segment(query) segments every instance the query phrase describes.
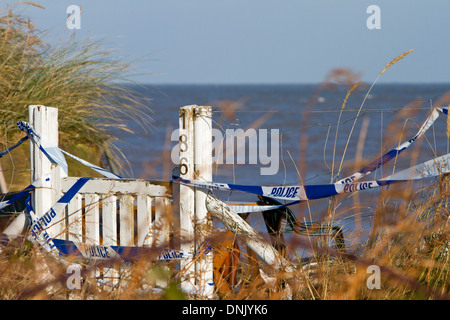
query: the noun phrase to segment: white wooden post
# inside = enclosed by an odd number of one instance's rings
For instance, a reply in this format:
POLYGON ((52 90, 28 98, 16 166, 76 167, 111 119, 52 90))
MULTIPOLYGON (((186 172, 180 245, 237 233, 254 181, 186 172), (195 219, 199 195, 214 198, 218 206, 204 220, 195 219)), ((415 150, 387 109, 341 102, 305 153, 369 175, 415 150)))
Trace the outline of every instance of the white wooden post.
MULTIPOLYGON (((179 122, 179 168, 180 176, 185 179, 194 179, 194 135, 193 106, 180 107, 179 122)), ((184 185, 180 185, 179 197, 180 229, 180 248, 182 251, 195 252, 194 237, 194 230, 195 194, 193 188, 184 185)), ((181 285, 182 289, 186 291, 191 292, 195 290, 195 266, 190 260, 180 262, 180 266, 184 273, 181 285)))
MULTIPOLYGON (((31 181, 35 181, 36 179, 48 176, 48 179, 42 179, 41 184, 34 190, 32 198, 32 202, 36 215, 40 217, 61 197, 60 184, 61 178, 67 176, 61 167, 55 164, 52 164, 37 146, 30 142, 31 168, 31 181)), ((58 147, 58 109, 39 105, 29 105, 29 123, 40 136, 43 139, 58 147)), ((60 234, 63 223, 57 223, 47 230, 50 236, 54 237, 60 234)), ((63 212, 61 215, 55 218, 55 221, 63 221, 63 212)))
MULTIPOLYGON (((179 129, 180 162, 179 166, 180 176, 185 179, 202 179, 210 181, 212 177, 212 148, 211 107, 201 107, 193 105, 180 108, 179 129)), ((202 247, 210 229, 210 224, 205 203, 206 199, 206 191, 199 189, 195 190, 188 186, 180 185, 179 199, 180 205, 181 250, 197 253, 202 247)), ((209 254, 200 259, 194 264, 190 261, 182 262, 181 266, 185 273, 182 285, 183 290, 195 291, 205 297, 211 297, 214 291, 213 276, 212 251, 209 254)))
MULTIPOLYGON (((208 181, 212 181, 212 114, 211 107, 200 106, 194 108, 194 157, 195 179, 208 181)), ((205 250, 207 245, 205 241, 211 231, 211 220, 208 216, 208 211, 206 207, 206 199, 207 195, 204 189, 195 188, 195 205, 196 233, 197 237, 196 242, 196 251, 205 250)), ((212 251, 209 254, 201 256, 196 265, 197 279, 200 295, 211 298, 214 291, 213 278, 213 256, 212 251)))

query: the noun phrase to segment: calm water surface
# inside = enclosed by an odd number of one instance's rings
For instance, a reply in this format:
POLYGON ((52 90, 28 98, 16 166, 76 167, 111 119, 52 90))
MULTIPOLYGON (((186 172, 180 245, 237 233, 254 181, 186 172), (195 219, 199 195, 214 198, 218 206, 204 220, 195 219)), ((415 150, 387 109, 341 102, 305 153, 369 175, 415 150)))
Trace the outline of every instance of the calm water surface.
MULTIPOLYGON (((169 179, 171 171, 175 164, 171 161, 170 154, 177 142, 171 140, 172 131, 177 128, 179 108, 186 105, 209 105, 213 107, 213 127, 225 134, 227 129, 246 129, 252 126, 256 129, 277 129, 280 135, 280 144, 278 150, 278 169, 275 174, 262 175, 260 169, 269 166, 262 164, 258 156, 256 164, 250 164, 247 157, 246 164, 219 165, 214 167, 214 181, 227 183, 248 184, 289 184, 294 183, 317 184, 330 183, 333 171, 334 178, 342 160, 343 168, 340 178, 360 169, 361 165, 355 164, 355 157, 360 153, 363 160, 369 161, 413 136, 429 113, 432 106, 450 88, 449 84, 397 85, 380 84, 375 86, 361 108, 368 86, 362 86, 359 90, 352 92, 341 115, 340 112, 348 87, 339 87, 334 90, 317 90, 317 85, 159 85, 145 86, 138 89, 151 99, 153 126, 146 132, 131 121, 127 125, 136 132, 132 135, 119 133, 122 142, 118 144, 129 160, 132 171, 129 175, 138 178, 164 180, 169 179), (234 104, 240 106, 234 110, 234 117, 229 117, 220 106, 234 104), (307 138, 306 150, 300 150, 301 138, 307 138), (317 91, 316 103, 309 102, 317 91), (258 121, 258 127, 251 125, 258 121)), ((396 163, 396 170, 409 167, 415 161, 424 161, 448 152, 448 143, 446 133, 446 118, 440 117, 422 140, 400 156, 396 163)), ((354 197, 342 197, 336 212, 337 223, 343 227, 346 234, 351 236, 357 223, 364 230, 370 226, 374 208, 377 202, 378 191, 359 192, 360 208, 354 209, 354 197), (355 216, 361 219, 355 223, 355 216)), ((327 214, 328 199, 311 201, 308 205, 303 204, 292 209, 300 217, 316 220, 327 214)), ((223 193, 219 196, 224 200, 237 201, 256 201, 255 196, 241 193, 223 193)), ((369 175, 367 179, 381 178, 392 173, 393 167, 389 165, 369 175)), ((254 214, 252 223, 261 224, 262 220, 259 214, 254 214)))

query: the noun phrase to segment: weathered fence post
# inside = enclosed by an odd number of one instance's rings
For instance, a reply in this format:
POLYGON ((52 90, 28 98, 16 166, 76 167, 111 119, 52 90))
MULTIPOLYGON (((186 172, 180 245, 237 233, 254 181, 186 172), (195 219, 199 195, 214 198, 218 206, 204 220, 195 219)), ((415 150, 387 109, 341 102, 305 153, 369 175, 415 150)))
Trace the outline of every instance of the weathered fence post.
MULTIPOLYGON (((180 107, 179 122, 179 172, 181 177, 187 179, 194 179, 194 155, 193 151, 194 145, 194 138, 193 106, 180 107)), ((194 230, 195 194, 193 188, 184 185, 180 185, 179 199, 180 209, 179 207, 180 219, 180 249, 189 252, 195 252, 195 246, 193 241, 194 235, 194 230)), ((184 272, 183 279, 181 286, 184 291, 193 291, 195 288, 195 265, 190 261, 181 261, 181 267, 184 272)))
MULTIPOLYGON (((31 181, 35 181, 36 179, 46 177, 40 183, 33 193, 32 198, 32 202, 37 217, 42 215, 61 197, 60 186, 61 177, 62 178, 67 176, 61 167, 55 164, 52 164, 44 154, 35 144, 30 142, 31 168, 31 181)), ((29 105, 29 123, 40 137, 55 146, 58 146, 58 109, 39 105, 29 105)), ((61 223, 57 223, 49 228, 47 232, 53 237, 57 236, 61 231, 61 223)), ((63 215, 56 217, 54 221, 62 221, 63 215)))
MULTIPOLYGON (((210 181, 212 177, 212 119, 211 107, 185 106, 180 109, 179 128, 179 169, 181 177, 185 179, 202 179, 210 181)), ((204 190, 192 188, 188 186, 180 185, 180 193, 179 197, 180 207, 181 249, 190 252, 198 252, 204 248, 206 238, 210 229, 210 224, 205 203, 206 199, 206 194, 204 190)), ((181 267, 186 272, 182 284, 183 289, 190 291, 195 291, 205 297, 211 297, 214 291, 213 278, 212 251, 194 263, 190 261, 182 262, 181 267)))
MULTIPOLYGON (((212 181, 212 114, 211 107, 199 106, 194 109, 194 166, 195 170, 194 175, 195 179, 208 181, 212 181)), ((196 233, 197 237, 196 242, 196 252, 207 249, 209 246, 206 240, 211 231, 211 220, 208 216, 208 211, 206 207, 206 199, 207 195, 204 189, 195 189, 195 203, 196 233)), ((198 285, 200 290, 200 294, 206 297, 211 297, 214 291, 213 268, 213 251, 206 255, 201 255, 196 267, 198 285)))

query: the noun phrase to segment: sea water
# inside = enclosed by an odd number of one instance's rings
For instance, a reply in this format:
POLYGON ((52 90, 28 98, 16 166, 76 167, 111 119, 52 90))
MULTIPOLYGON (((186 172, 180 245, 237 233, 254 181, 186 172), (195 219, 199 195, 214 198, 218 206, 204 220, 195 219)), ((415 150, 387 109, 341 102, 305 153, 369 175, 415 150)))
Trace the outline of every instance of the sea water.
MULTIPOLYGON (((172 169, 176 166, 171 154, 178 142, 174 132, 178 127, 179 108, 188 105, 207 105, 213 108, 213 127, 225 140, 227 130, 254 128, 258 132, 278 132, 279 144, 271 157, 278 160, 277 170, 266 174, 261 174, 261 168, 268 167, 257 157, 251 158, 250 147, 246 146, 246 158, 242 161, 231 161, 213 166, 213 180, 217 182, 256 185, 307 184, 325 184, 334 182, 362 168, 363 164, 376 158, 414 136, 434 105, 450 88, 450 84, 376 84, 369 93, 369 85, 361 85, 351 93, 342 109, 349 87, 337 86, 331 89, 314 84, 299 85, 143 85, 136 89, 150 99, 152 127, 143 128, 133 121, 124 119, 134 134, 115 132, 121 141, 116 144, 125 154, 129 163, 129 177, 162 180, 170 179, 172 169)), ((396 159, 369 175, 364 180, 379 179, 400 170, 449 152, 446 130, 446 118, 442 115, 421 139, 396 159)), ((346 236, 367 237, 379 196, 379 191, 359 191, 357 195, 340 197, 332 212, 336 224, 342 227, 346 236), (360 231, 356 236, 355 229, 360 231)), ((292 210, 299 220, 321 221, 330 215, 328 198, 294 206, 292 210)), ((225 201, 237 201, 252 202, 257 200, 256 196, 239 192, 218 192, 218 196, 225 201)), ((265 230, 261 214, 252 214, 249 221, 259 230, 265 230)))

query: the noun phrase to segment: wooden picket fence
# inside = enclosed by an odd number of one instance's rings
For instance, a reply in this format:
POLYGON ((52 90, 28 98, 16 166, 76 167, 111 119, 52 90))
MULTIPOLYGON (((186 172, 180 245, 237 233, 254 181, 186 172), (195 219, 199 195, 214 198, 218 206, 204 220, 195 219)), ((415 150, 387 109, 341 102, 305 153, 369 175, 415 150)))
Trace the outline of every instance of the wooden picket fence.
MULTIPOLYGON (((203 191, 184 186, 176 186, 177 198, 174 202, 172 183, 168 182, 128 179, 93 178, 88 181, 70 202, 62 215, 54 219, 59 222, 50 227, 47 231, 52 237, 92 245, 155 247, 160 248, 169 247, 195 253, 201 244, 202 239, 196 229, 199 223, 208 223, 205 201, 206 195, 203 191), (179 221, 178 248, 173 247, 174 243, 169 240, 173 238, 174 227, 172 221, 179 221)), ((201 177, 209 178, 211 173, 211 162, 206 161, 207 165, 200 165, 199 157, 204 156, 204 152, 194 153, 194 142, 203 147, 197 150, 207 151, 211 141, 211 133, 207 134, 211 127, 210 107, 187 106, 180 109, 180 135, 184 145, 180 152, 182 171, 185 176, 192 177, 195 170, 201 177)), ((68 177, 60 167, 51 163, 38 147, 30 142, 31 164, 31 181, 45 177, 33 192, 32 201, 35 211, 38 216, 43 214, 77 181, 78 177, 68 177)), ((213 283, 212 258, 205 258, 193 263, 189 261, 182 262, 180 267, 185 275, 182 284, 183 289, 201 293, 203 296, 210 297, 214 289, 213 283)), ((58 146, 58 112, 56 108, 34 105, 29 107, 29 123, 40 136, 54 146, 58 146)))
MULTIPOLYGON (((223 202, 207 193, 204 189, 168 182, 128 179, 91 178, 80 190, 67 205, 66 210, 53 219, 57 222, 46 230, 52 238, 68 240, 92 246, 130 246, 175 249, 191 253, 196 253, 205 248, 211 228, 211 216, 220 220, 254 252, 263 261, 277 268, 290 264, 264 239, 257 234, 253 228, 223 202)), ((178 168, 181 177, 185 179, 200 179, 212 181, 212 107, 190 105, 180 108, 179 119, 179 159, 178 168)), ((31 166, 31 181, 41 180, 32 193, 32 204, 37 216, 41 216, 69 190, 79 178, 68 176, 60 166, 53 164, 36 145, 30 142, 31 166)), ((181 288, 200 297, 212 298, 215 290, 213 260, 214 250, 195 259, 184 259, 174 265, 182 275, 181 288)), ((54 146, 58 146, 58 109, 49 107, 33 105, 29 107, 29 123, 43 140, 54 146)), ((101 274, 113 277, 118 274, 115 270, 109 269, 101 274)), ((24 220, 16 219, 16 224, 23 224, 24 220)))

